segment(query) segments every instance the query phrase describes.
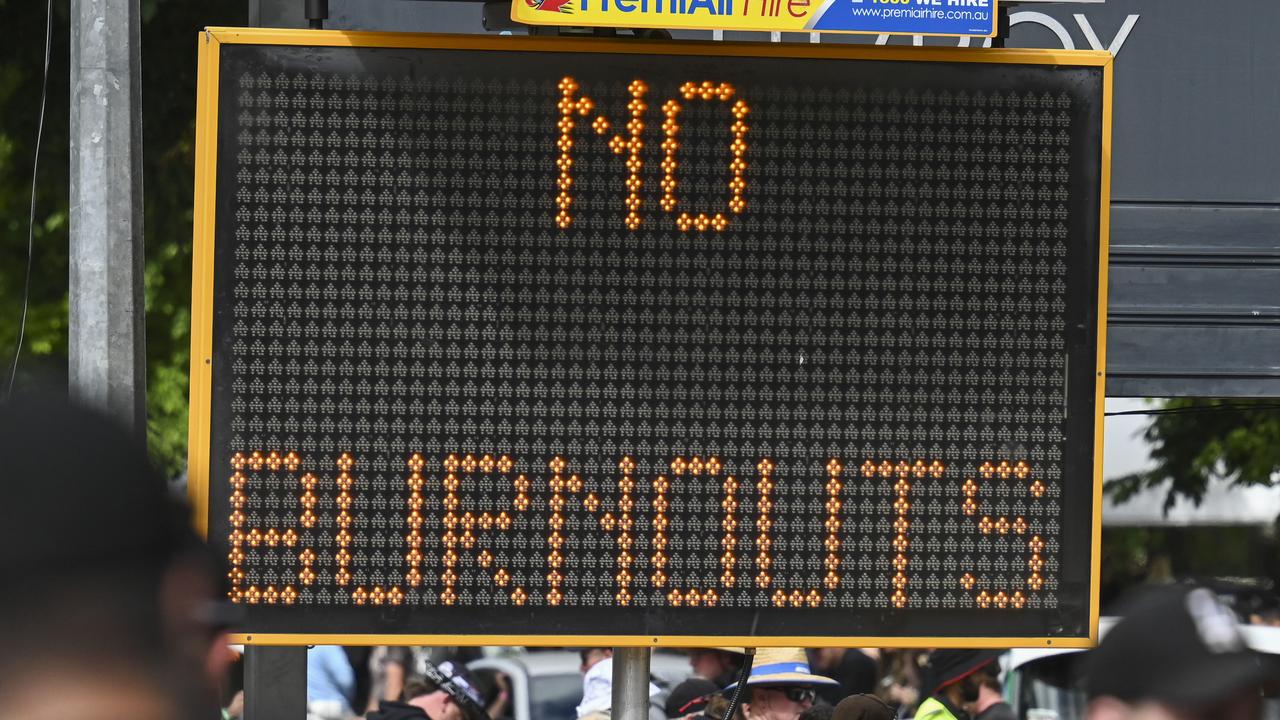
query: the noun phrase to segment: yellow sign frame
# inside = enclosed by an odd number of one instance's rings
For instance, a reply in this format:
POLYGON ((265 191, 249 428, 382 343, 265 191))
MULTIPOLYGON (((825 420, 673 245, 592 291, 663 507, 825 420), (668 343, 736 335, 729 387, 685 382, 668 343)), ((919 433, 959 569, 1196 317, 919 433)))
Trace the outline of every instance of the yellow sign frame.
POLYGON ((790 637, 638 635, 598 636, 567 635, 332 634, 232 633, 229 642, 267 646, 344 645, 504 645, 516 640, 525 646, 705 647, 734 645, 748 647, 781 646, 801 647, 994 648, 1022 647, 1087 648, 1095 646, 1098 638, 1102 497, 1103 417, 1105 390, 1107 293, 1110 213, 1113 57, 1109 52, 1026 49, 985 50, 833 44, 638 42, 590 38, 553 38, 227 28, 208 28, 199 34, 196 128, 193 242, 188 491, 196 530, 207 538, 212 384, 213 296, 220 50, 223 44, 341 47, 698 55, 930 62, 1055 65, 1102 68, 1103 80, 1100 192, 1097 364, 1095 402, 1089 629, 1088 638, 999 637, 979 638, 933 637, 790 637))

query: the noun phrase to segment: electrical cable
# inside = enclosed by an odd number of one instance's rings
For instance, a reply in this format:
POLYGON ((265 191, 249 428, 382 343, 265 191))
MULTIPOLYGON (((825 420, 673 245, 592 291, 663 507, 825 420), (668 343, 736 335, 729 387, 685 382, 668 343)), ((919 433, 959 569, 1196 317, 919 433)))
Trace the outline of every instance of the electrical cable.
POLYGON ((48 0, 46 12, 46 27, 45 48, 37 133, 34 155, 29 213, 27 254, 22 306, 18 337, 5 394, 6 401, 11 395, 24 340, 29 308, 34 238, 34 227, 40 154, 46 111, 48 80, 51 54, 52 20, 52 10, 53 0, 48 0))
POLYGON ((1233 405, 1198 406, 1179 408, 1157 408, 1146 410, 1137 410, 1104 412, 1106 417, 1120 416, 1193 414, 1203 413, 1260 410, 1280 410, 1280 404, 1232 404, 1233 405))
POLYGON ((744 662, 733 694, 721 720, 733 720, 741 699, 743 691, 747 684, 753 664, 755 648, 744 648, 744 662))

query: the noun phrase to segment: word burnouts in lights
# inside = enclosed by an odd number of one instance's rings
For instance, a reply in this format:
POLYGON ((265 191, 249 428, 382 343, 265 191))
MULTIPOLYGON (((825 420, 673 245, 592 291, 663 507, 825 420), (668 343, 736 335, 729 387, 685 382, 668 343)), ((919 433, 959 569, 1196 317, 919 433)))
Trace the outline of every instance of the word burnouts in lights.
MULTIPOLYGON (((514 515, 531 512, 529 479, 508 456, 449 455, 441 462, 438 485, 443 492, 438 583, 424 580, 422 573, 424 457, 416 452, 407 460, 410 499, 405 521, 411 531, 405 536, 403 585, 410 588, 435 587, 441 604, 456 605, 460 551, 473 555, 476 565, 491 572, 494 587, 507 588, 512 576, 506 567, 495 565, 495 554, 478 536, 511 530, 514 515), (495 512, 476 512, 461 505, 462 481, 477 473, 512 477, 509 508, 495 512)), ((578 474, 565 475, 569 464, 557 455, 548 464, 546 486, 549 491, 545 565, 546 605, 557 606, 564 602, 566 509, 578 503, 604 534, 617 536, 615 603, 623 607, 632 604, 634 531, 639 527, 634 497, 636 464, 629 456, 620 459, 616 500, 589 492, 578 474)), ((293 584, 245 587, 245 545, 296 548, 300 537, 293 527, 244 530, 248 472, 295 472, 299 466, 297 453, 235 453, 231 462, 230 566, 228 598, 237 603, 295 604, 299 596, 293 584)), ((946 473, 942 463, 867 461, 860 468, 864 476, 893 482, 895 520, 891 526, 892 576, 879 583, 894 608, 907 608, 910 491, 912 480, 941 479, 946 473)), ((770 600, 775 607, 821 607, 825 594, 816 587, 790 589, 774 580, 772 499, 774 463, 764 458, 756 465, 758 497, 753 539, 756 588, 773 590, 770 600)), ((669 473, 654 477, 648 543, 653 550, 651 588, 666 589, 672 582, 666 571, 671 483, 702 474, 716 478, 724 466, 717 457, 703 458, 673 458, 669 473)), ((670 606, 716 606, 723 594, 750 597, 751 592, 732 592, 736 585, 738 521, 737 480, 730 474, 724 480, 722 574, 712 588, 670 588, 665 597, 670 606)), ((1012 583, 1019 588, 1011 591, 976 589, 971 567, 957 581, 979 608, 1024 608, 1029 593, 1043 589, 1044 541, 1033 533, 1029 541, 1028 575, 1012 583)), ((344 452, 337 461, 335 586, 351 585, 353 458, 344 452)), ((824 587, 832 591, 841 588, 842 463, 836 458, 827 462, 824 587)), ((983 479, 1016 480, 1013 495, 1029 500, 1043 496, 1041 480, 1026 481, 1032 472, 1025 462, 982 463, 977 474, 983 479)), ((1039 522, 984 515, 971 526, 982 534, 1027 536, 1039 522)), ((388 586, 356 587, 350 591, 353 602, 398 605, 406 598, 400 582, 388 586)), ((314 475, 303 476, 298 526, 314 525, 314 475)), ((307 547, 298 551, 297 583, 306 586, 316 584, 314 549, 307 547)), ((974 517, 980 506, 975 500, 979 485, 967 477, 955 513, 974 517)), ((509 599, 520 606, 530 599, 524 586, 515 586, 509 599)))
POLYGON ((414 637, 456 644, 498 637, 572 645, 577 637, 622 637, 675 646, 690 636, 758 646, 811 638, 866 644, 1087 644, 1096 616, 1095 515, 1104 203, 1105 60, 1015 53, 928 55, 873 48, 660 44, 639 55, 605 42, 505 38, 389 40, 355 34, 338 45, 280 46, 252 33, 215 31, 206 42, 200 187, 193 342, 192 484, 212 542, 228 560, 228 599, 245 609, 242 640, 414 637))

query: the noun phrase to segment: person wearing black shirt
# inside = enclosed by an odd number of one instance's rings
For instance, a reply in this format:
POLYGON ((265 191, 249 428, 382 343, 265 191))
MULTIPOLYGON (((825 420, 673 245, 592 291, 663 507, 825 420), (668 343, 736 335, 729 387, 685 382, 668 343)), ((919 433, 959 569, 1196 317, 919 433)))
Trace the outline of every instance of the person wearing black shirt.
POLYGON ((823 648, 808 651, 810 662, 816 674, 836 680, 839 685, 818 688, 818 697, 829 704, 834 705, 850 695, 871 693, 875 691, 879 675, 879 669, 877 661, 858 649, 830 648, 823 648))

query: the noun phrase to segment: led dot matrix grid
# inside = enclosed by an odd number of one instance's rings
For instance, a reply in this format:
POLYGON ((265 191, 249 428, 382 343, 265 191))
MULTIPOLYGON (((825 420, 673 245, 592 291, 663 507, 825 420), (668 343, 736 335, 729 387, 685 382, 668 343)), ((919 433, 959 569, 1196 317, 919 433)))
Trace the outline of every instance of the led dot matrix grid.
POLYGON ((1100 101, 1071 73, 1021 66, 975 79, 972 66, 733 59, 687 71, 684 59, 594 56, 481 54, 332 49, 307 66, 279 47, 223 49, 214 420, 210 536, 228 551, 231 599, 249 606, 265 631, 343 625, 344 631, 450 632, 487 607, 572 628, 606 628, 621 611, 650 633, 726 617, 774 633, 827 632, 859 636, 897 627, 965 635, 954 619, 989 615, 1028 634, 1079 634, 1087 616, 1097 270, 1097 172, 1078 156, 1095 151, 1100 101))

